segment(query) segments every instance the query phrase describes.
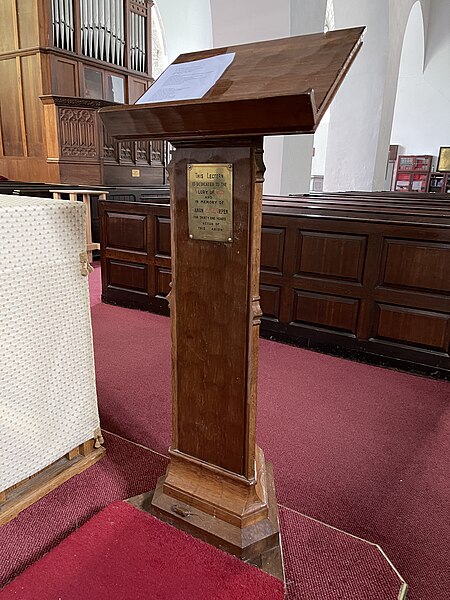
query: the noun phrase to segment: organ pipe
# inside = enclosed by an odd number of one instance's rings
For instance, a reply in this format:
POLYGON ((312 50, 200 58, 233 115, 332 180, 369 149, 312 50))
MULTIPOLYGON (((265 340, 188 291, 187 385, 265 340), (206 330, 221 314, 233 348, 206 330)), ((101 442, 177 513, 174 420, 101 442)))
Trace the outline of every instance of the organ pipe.
MULTIPOLYGON (((126 29, 125 25, 124 0, 79 0, 79 12, 81 39, 81 53, 87 56, 121 66, 124 66, 125 37, 126 29)), ((55 46, 70 51, 74 51, 74 15, 73 0, 52 0, 52 15, 54 42, 55 46)), ((130 67, 135 71, 145 72, 146 66, 146 38, 147 18, 132 9, 129 14, 130 37, 129 52, 130 67)), ((142 0, 132 0, 137 4, 144 7, 147 3, 142 0)))
POLYGON ((55 46, 62 49, 73 51, 74 47, 74 33, 73 10, 73 0, 52 0, 52 19, 54 43, 55 46))

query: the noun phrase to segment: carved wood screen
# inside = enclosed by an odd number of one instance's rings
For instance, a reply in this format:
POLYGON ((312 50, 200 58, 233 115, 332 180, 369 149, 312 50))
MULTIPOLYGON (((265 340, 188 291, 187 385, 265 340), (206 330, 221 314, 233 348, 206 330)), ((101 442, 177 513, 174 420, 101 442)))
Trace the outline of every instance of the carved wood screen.
POLYGON ((106 162, 117 164, 127 164, 139 166, 140 165, 162 166, 168 164, 168 151, 167 142, 159 140, 148 140, 132 142, 125 142, 115 143, 103 127, 103 157, 106 162))
POLYGON ((97 120, 96 111, 91 109, 72 107, 59 107, 59 123, 60 127, 59 131, 61 154, 64 157, 93 158, 98 157, 97 128, 97 120))

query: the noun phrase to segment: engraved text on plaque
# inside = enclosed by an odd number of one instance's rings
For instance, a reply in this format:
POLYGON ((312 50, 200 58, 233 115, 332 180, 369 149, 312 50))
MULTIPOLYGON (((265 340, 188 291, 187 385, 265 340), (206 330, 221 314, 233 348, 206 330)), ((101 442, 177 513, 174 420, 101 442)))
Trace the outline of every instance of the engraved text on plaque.
POLYGON ((188 182, 188 215, 189 237, 194 239, 224 242, 231 242, 233 230, 232 211, 232 164, 214 164, 189 164, 187 174, 188 182))

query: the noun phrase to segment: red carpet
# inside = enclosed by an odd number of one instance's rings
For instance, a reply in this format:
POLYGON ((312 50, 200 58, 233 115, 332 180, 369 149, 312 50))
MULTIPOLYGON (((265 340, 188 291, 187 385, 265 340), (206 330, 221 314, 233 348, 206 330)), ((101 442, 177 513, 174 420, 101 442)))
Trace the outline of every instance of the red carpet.
MULTIPOLYGON (((0 528, 0 587, 13 580, 15 586, 0 591, 0 598, 12 597, 21 600, 29 597, 18 592, 14 597, 6 595, 12 590, 17 591, 22 581, 30 581, 29 573, 39 578, 39 570, 23 571, 111 502, 138 494, 154 487, 158 478, 165 470, 167 458, 110 434, 105 434, 105 443, 108 449, 107 456, 82 474, 68 481, 21 514, 16 519, 0 528), (16 577, 23 573, 24 579, 16 577)), ((377 591, 397 591, 399 584, 394 572, 387 567, 379 552, 356 538, 344 537, 332 528, 317 525, 314 521, 286 508, 280 507, 280 517, 284 552, 288 600, 380 600, 377 591), (347 592, 351 588, 351 597, 347 592)), ((37 595, 33 584, 32 600, 70 600, 64 595, 37 595)), ((99 596, 97 588, 92 588, 92 593, 87 596, 79 595, 76 600, 99 596)), ((107 558, 104 550, 97 553, 104 568, 107 558)), ((83 580, 78 571, 73 577, 83 580)), ((123 600, 131 599, 135 596, 123 596, 123 600)), ((382 599, 393 597, 386 593, 382 599)), ((109 592, 101 597, 109 599, 109 592)), ((69 568, 75 568, 72 560, 69 568)))
MULTIPOLYGON (((448 600, 450 596, 450 478, 448 466, 450 451, 450 396, 448 383, 357 363, 261 339, 258 411, 258 442, 274 465, 277 496, 279 503, 380 545, 410 586, 409 600, 448 600)), ((99 397, 102 422, 105 428, 164 453, 170 444, 170 338, 169 319, 147 313, 98 304, 92 308, 99 397)))
MULTIPOLYGON (((105 433, 106 457, 76 477, 68 481, 23 512, 14 520, 0 527, 0 588, 20 573, 27 567, 54 547, 73 531, 113 501, 130 497, 144 492, 155 487, 158 477, 164 473, 167 465, 167 459, 117 437, 105 433)), ((35 600, 45 600, 40 597, 35 600)))
POLYGON ((144 513, 123 502, 114 502, 64 541, 4 590, 3 597, 7 599, 36 600, 52 599, 77 600, 91 598, 146 600, 150 598, 161 600, 280 600, 284 598, 283 584, 275 578, 263 572, 144 513))
MULTIPOLYGON (((274 465, 278 501, 288 507, 380 544, 410 586, 409 600, 449 600, 450 592, 450 481, 448 466, 450 446, 450 409, 448 384, 352 362, 262 340, 260 362, 258 441, 274 465)), ((103 427, 164 453, 170 442, 170 336, 168 319, 138 311, 132 311, 94 303, 93 318, 99 400, 103 427)), ((117 461, 109 438, 109 457, 78 478, 88 477, 93 490, 69 482, 60 488, 63 502, 45 498, 12 523, 0 529, 0 567, 3 582, 35 560, 98 510, 114 499, 129 497, 153 486, 156 480, 155 459, 162 473, 164 460, 149 452, 153 459, 147 463, 133 451, 117 461), (107 485, 96 483, 96 469, 105 469, 107 485)), ((322 600, 325 596, 301 595, 298 586, 304 559, 294 524, 296 513, 281 509, 290 598, 322 600)), ((98 268, 91 278, 100 277, 98 268)))

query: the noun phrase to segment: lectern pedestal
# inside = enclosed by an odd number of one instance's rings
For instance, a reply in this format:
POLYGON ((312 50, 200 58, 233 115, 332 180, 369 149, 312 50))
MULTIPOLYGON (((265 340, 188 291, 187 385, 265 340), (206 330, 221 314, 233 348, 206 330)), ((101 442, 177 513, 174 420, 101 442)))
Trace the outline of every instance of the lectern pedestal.
POLYGON ((182 528, 244 559, 263 567, 282 579, 282 571, 277 510, 272 471, 255 442, 259 327, 261 312, 259 304, 259 278, 263 167, 262 154, 262 138, 242 139, 223 140, 206 139, 200 142, 178 142, 170 168, 172 236, 172 290, 170 296, 172 329, 173 395, 173 438, 170 452, 171 460, 165 476, 160 479, 151 501, 144 497, 134 502, 182 528))
POLYGON ((177 147, 171 164, 172 278, 171 307, 173 383, 173 435, 169 467, 154 491, 132 499, 132 503, 282 578, 282 566, 277 512, 272 473, 255 441, 259 319, 259 275, 263 168, 262 135, 313 133, 361 46, 362 28, 351 29, 210 50, 178 56, 170 80, 175 86, 162 102, 156 92, 153 103, 102 109, 101 116, 110 135, 119 140, 168 139, 177 147), (209 74, 204 61, 225 54, 228 67, 202 97, 175 97, 181 73, 209 74))

